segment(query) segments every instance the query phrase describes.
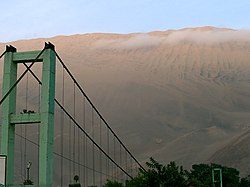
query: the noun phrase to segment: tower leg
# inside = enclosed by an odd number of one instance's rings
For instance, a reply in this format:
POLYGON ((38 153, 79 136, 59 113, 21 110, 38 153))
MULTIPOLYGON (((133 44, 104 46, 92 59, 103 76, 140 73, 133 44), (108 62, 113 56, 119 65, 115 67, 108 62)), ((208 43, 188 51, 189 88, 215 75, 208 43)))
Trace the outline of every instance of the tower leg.
POLYGON ((41 113, 40 136, 39 160, 39 187, 52 187, 53 179, 52 180, 53 168, 53 149, 54 127, 54 109, 55 87, 55 52, 51 49, 46 49, 43 55, 43 59, 42 82, 42 89, 41 108, 40 113, 41 113))
MULTIPOLYGON (((6 155, 7 157, 7 165, 6 170, 7 168, 6 179, 6 184, 10 185, 14 184, 14 155, 15 133, 15 125, 11 124, 10 121, 10 117, 9 119, 10 114, 15 114, 16 110, 16 88, 14 88, 7 98, 6 98, 2 104, 2 116, 1 137, 1 154, 6 155)), ((4 59, 4 64, 3 83, 2 92, 3 96, 9 91, 12 86, 16 81, 17 75, 17 64, 12 61, 13 56, 13 52, 7 52, 4 59)))

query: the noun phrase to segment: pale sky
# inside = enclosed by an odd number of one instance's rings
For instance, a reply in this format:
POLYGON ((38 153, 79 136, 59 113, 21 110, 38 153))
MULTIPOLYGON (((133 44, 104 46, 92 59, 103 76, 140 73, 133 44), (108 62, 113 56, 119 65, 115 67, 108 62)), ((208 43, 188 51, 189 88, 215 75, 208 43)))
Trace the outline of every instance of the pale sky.
POLYGON ((158 30, 178 29, 187 27, 208 26, 223 27, 237 29, 250 29, 250 0, 170 0, 79 0, 12 0, 10 1, 2 1, 0 7, 1 7, 0 24, 0 42, 7 42, 15 40, 36 38, 41 37, 51 37, 59 35, 66 35, 90 33, 101 32, 117 33, 146 32, 158 30))

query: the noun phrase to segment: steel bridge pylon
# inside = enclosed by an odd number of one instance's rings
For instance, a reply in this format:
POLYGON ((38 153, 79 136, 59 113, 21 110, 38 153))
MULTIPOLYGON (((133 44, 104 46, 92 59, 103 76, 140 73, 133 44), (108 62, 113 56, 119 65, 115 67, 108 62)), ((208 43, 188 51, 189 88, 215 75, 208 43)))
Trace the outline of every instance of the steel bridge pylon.
MULTIPOLYGON (((6 177, 6 186, 17 186, 14 183, 14 160, 15 156, 14 152, 15 142, 15 124, 31 124, 35 123, 40 125, 39 154, 39 187, 51 187, 53 183, 53 149, 54 127, 54 109, 55 87, 56 57, 53 44, 49 43, 45 43, 45 48, 41 51, 16 52, 16 48, 8 45, 4 60, 3 84, 2 91, 2 95, 6 97, 2 103, 2 112, 1 147, 0 154, 7 156, 6 177), (35 113, 28 113, 16 114, 16 91, 17 73, 18 63, 31 62, 30 68, 36 62, 42 63, 42 76, 41 99, 39 112, 35 113)), ((30 70, 28 67, 26 71, 30 70)))

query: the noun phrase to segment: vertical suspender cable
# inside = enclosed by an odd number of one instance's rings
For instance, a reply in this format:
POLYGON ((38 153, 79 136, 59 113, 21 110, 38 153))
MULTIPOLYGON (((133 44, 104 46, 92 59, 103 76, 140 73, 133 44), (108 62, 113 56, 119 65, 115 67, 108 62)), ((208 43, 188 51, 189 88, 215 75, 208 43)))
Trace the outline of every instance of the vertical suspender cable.
MULTIPOLYGON (((107 127, 107 153, 109 156, 109 130, 107 127)), ((109 160, 107 163, 107 174, 109 177, 109 160)))
POLYGON ((29 70, 30 71, 32 70, 30 69, 34 64, 37 60, 42 54, 45 50, 47 48, 44 48, 37 56, 35 60, 33 61, 32 62, 30 66, 27 66, 27 68, 17 80, 11 87, 7 93, 3 96, 2 95, 2 99, 0 101, 0 106, 12 91, 18 84, 29 70))
MULTIPOLYGON (((127 152, 125 150, 125 162, 126 168, 126 172, 128 172, 128 167, 127 156, 127 152)), ((126 175, 126 179, 127 181, 127 177, 126 175)))
MULTIPOLYGON (((100 161, 99 159, 100 165, 100 186, 102 186, 102 154, 101 149, 99 153, 100 157, 100 161)), ((100 117, 100 122, 99 126, 100 130, 99 129, 100 133, 99 131, 100 135, 99 139, 100 137, 100 147, 102 147, 102 128, 101 123, 102 125, 101 121, 102 122, 100 117)))
MULTIPOLYGON (((87 166, 87 139, 85 135, 84 136, 84 140, 83 145, 84 143, 83 147, 84 145, 84 153, 83 155, 84 159, 84 165, 87 166)), ((85 118, 86 113, 85 98, 83 95, 83 128, 86 129, 86 116, 85 118)), ((87 172, 87 167, 84 167, 84 183, 85 185, 83 186, 87 186, 88 182, 87 177, 88 179, 87 172)))
MULTIPOLYGON (((75 126, 74 124, 73 129, 73 160, 75 161, 76 160, 75 155, 75 148, 76 138, 75 135, 76 137, 76 133, 75 130, 76 132, 75 126)), ((74 85, 73 90, 73 117, 75 120, 75 83, 72 85, 74 85)), ((73 170, 74 176, 76 174, 75 167, 75 163, 73 163, 73 170)))
POLYGON ((109 128, 111 132, 122 145, 124 148, 133 159, 140 167, 141 168, 145 171, 145 169, 143 167, 132 154, 122 142, 116 134, 109 125, 97 109, 91 101, 90 99, 83 90, 82 88, 76 80, 65 64, 60 57, 56 51, 55 52, 56 56, 60 62, 67 72, 68 74, 75 83, 79 89, 80 91, 85 97, 89 103, 93 108, 97 114, 98 115, 101 117, 104 123, 107 127, 108 128, 109 128))
MULTIPOLYGON (((39 84, 39 90, 38 95, 39 93, 38 97, 39 99, 38 103, 39 101, 38 106, 38 111, 40 114, 41 100, 41 87, 42 85, 40 81, 39 84)), ((37 160, 38 165, 37 169, 37 173, 39 173, 39 159, 40 161, 39 156, 39 146, 38 147, 37 145, 37 151, 38 153, 37 160)), ((40 130, 38 126, 38 137, 37 135, 38 145, 39 145, 40 135, 40 130)))
POLYGON ((93 143, 99 150, 101 150, 104 155, 105 153, 105 155, 110 161, 111 162, 122 170, 126 175, 132 179, 132 176, 131 176, 118 164, 105 152, 103 148, 100 147, 89 134, 90 133, 88 133, 80 126, 78 122, 74 120, 74 119, 66 110, 58 101, 59 100, 55 99, 56 104, 59 106, 72 121, 78 128, 80 130, 85 134, 89 141, 93 143))
MULTIPOLYGON (((112 171, 114 167, 115 169, 115 165, 120 168, 123 171, 123 168, 121 168, 120 167, 116 162, 117 159, 116 154, 116 145, 115 138, 117 138, 117 139, 127 152, 126 153, 126 158, 128 153, 131 157, 131 174, 132 172, 132 158, 134 159, 133 155, 127 150, 119 139, 109 126, 107 124, 107 134, 108 150, 109 154, 111 149, 112 150, 112 147, 110 150, 110 143, 112 144, 109 139, 109 129, 114 136, 114 160, 111 158, 104 152, 102 153, 104 154, 112 161, 114 165, 113 164, 112 171)), ((103 149, 101 149, 99 145, 98 145, 88 136, 89 135, 85 133, 85 136, 89 138, 93 143, 93 180, 95 180, 95 171, 96 173, 95 166, 95 145, 101 150, 103 151, 103 149)), ((72 165, 73 163, 74 174, 75 174, 76 154, 76 147, 75 143, 76 139, 75 125, 74 128, 74 139, 73 154, 73 158, 72 160, 71 158, 70 169, 72 165)), ((96 109, 92 104, 90 100, 87 98, 90 103, 90 104, 92 107, 92 128, 93 134, 92 138, 94 139, 94 116, 93 114, 95 110, 97 113, 106 125, 106 123, 105 121, 96 109)), ((76 123, 75 116, 75 86, 78 86, 78 83, 74 81, 76 80, 73 77, 74 83, 74 118, 72 119, 70 115, 70 124, 71 122, 71 121, 75 124, 82 130, 82 128, 76 123)), ((72 133, 71 124, 70 126, 70 137, 72 133)), ((70 157, 72 158, 71 149, 73 148, 70 148, 70 157)), ((109 173, 109 162, 108 164, 108 175, 109 173)), ((70 143, 72 140, 71 136, 70 139, 69 137, 70 143)), ((65 110, 65 115, 66 113, 69 117, 69 115, 65 110)), ((70 147, 72 147, 71 142, 70 144, 70 147)), ((114 173, 115 172, 112 172, 112 176, 114 173)), ((82 94, 86 97, 88 97, 84 95, 85 94, 82 94)), ((69 74, 70 76, 72 75, 70 74, 69 74)), ((85 146, 86 148, 88 147, 86 146, 85 146)), ((70 174, 72 174, 71 171, 70 174)), ((127 163, 127 158, 126 161, 127 163)), ((111 152, 112 155, 112 151, 111 152)))
POLYGON ((72 181, 72 166, 71 168, 72 164, 72 160, 71 162, 72 158, 72 153, 71 146, 72 148, 71 141, 71 119, 69 119, 69 159, 70 157, 69 165, 70 163, 69 168, 70 172, 69 170, 70 174, 70 184, 72 181))
POLYGON ((77 174, 80 178, 81 175, 80 164, 80 157, 81 153, 80 149, 81 151, 80 146, 80 132, 78 129, 77 133, 78 131, 77 136, 77 154, 78 152, 77 156, 78 168, 77 174))
MULTIPOLYGON (((24 180, 24 176, 25 170, 23 168, 23 140, 20 136, 20 148, 21 160, 21 164, 20 162, 21 166, 21 176, 22 182, 24 180)), ((23 128, 21 124, 21 130, 20 128, 21 132, 21 136, 23 136, 23 128)))
MULTIPOLYGON (((28 164, 27 163, 27 127, 25 124, 24 129, 24 136, 25 138, 24 143, 25 141, 24 146, 24 150, 25 148, 24 153, 25 151, 24 156, 24 165, 28 164)), ((28 91, 29 87, 28 89, 29 80, 29 76, 27 75, 29 75, 27 72, 26 78, 27 76, 26 81, 26 94, 25 98, 26 96, 25 101, 25 110, 28 111, 28 91)), ((27 178, 27 176, 25 175, 26 177, 24 178, 27 178)))
MULTIPOLYGON (((92 160, 93 174, 93 185, 95 185, 95 149, 94 151, 95 147, 93 142, 92 147, 92 160)), ((94 140, 95 133, 94 132, 94 111, 92 107, 91 111, 92 119, 92 139, 94 140)))
POLYGON ((38 99, 39 99, 38 104, 39 108, 38 106, 38 112, 40 112, 40 108, 41 100, 41 84, 39 84, 39 95, 38 99))
MULTIPOLYGON (((113 140, 114 152, 114 161, 116 161, 116 148, 115 139, 116 141, 115 137, 115 135, 113 140)), ((114 164, 114 176, 115 180, 117 180, 117 176, 116 173, 117 175, 116 170, 117 169, 114 164)))
POLYGON ((108 164, 108 158, 106 157, 105 156, 106 160, 106 180, 109 179, 109 175, 108 164))
POLYGON ((133 161, 132 157, 130 157, 131 167, 131 176, 133 176, 133 161))
MULTIPOLYGON (((27 127, 25 124, 24 131, 24 167, 27 163, 27 127)), ((27 178, 26 173, 25 171, 25 178, 27 178)))
POLYGON ((77 134, 78 141, 77 145, 78 143, 78 152, 77 150, 78 154, 78 160, 77 158, 78 162, 78 172, 79 178, 81 176, 80 163, 81 152, 80 145, 80 130, 78 130, 78 136, 77 134))
MULTIPOLYGON (((120 160, 119 158, 120 162, 121 167, 122 165, 122 154, 121 149, 122 147, 120 143, 119 146, 119 154, 120 160)), ((120 171, 119 174, 120 175, 121 175, 120 171)), ((120 178, 121 178, 121 177, 120 176, 120 178)))
MULTIPOLYGON (((64 113, 61 109, 61 156, 62 154, 61 161, 61 179, 60 183, 61 181, 61 186, 63 186, 63 162, 64 148, 63 143, 64 145, 64 113)), ((64 71, 66 70, 62 69, 62 104, 64 107, 64 90, 65 92, 64 87, 65 89, 64 84, 65 84, 64 71)))
MULTIPOLYGON (((111 166, 112 180, 114 180, 114 166, 112 162, 111 166)), ((112 156, 112 134, 110 139, 111 145, 110 144, 111 148, 109 149, 111 149, 111 153, 110 153, 112 156)), ((114 158, 113 157, 113 159, 114 159, 114 158)))

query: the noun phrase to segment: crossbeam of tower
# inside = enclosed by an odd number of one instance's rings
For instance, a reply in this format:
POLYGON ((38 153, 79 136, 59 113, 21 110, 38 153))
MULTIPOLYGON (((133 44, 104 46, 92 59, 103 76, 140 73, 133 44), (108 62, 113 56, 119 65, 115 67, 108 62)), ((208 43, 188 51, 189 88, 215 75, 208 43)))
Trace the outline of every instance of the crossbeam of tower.
POLYGON ((55 86, 55 65, 56 59, 54 50, 54 46, 50 43, 46 43, 44 48, 42 51, 16 52, 15 48, 11 46, 7 46, 4 58, 3 88, 2 89, 3 97, 1 101, 2 107, 2 116, 1 139, 1 150, 0 154, 7 156, 7 163, 6 186, 14 186, 14 158, 15 154, 14 150, 15 144, 15 124, 21 124, 36 123, 40 125, 39 156, 39 187, 51 187, 53 182, 52 175, 53 140, 54 134, 54 108, 55 86), (42 80, 43 84, 41 89, 41 95, 40 112, 36 113, 30 113, 16 114, 16 85, 36 62, 42 62, 43 66, 42 71, 42 80), (17 71, 19 63, 27 63, 27 62, 31 63, 23 74, 17 80, 17 71))
MULTIPOLYGON (((37 146, 39 150, 39 160, 38 187, 51 187, 55 181, 53 181, 53 154, 61 157, 61 164, 63 164, 63 159, 69 161, 73 166, 73 175, 79 174, 79 170, 80 165, 86 168, 84 171, 84 185, 89 185, 88 180, 89 175, 87 169, 92 171, 92 185, 95 185, 95 173, 100 173, 100 184, 102 187, 102 175, 111 176, 114 180, 114 176, 116 177, 118 169, 126 178, 133 178, 132 173, 132 159, 140 169, 145 170, 123 143, 112 129, 84 91, 73 75, 57 53, 53 44, 49 43, 45 43, 44 49, 40 51, 18 52, 13 46, 6 46, 6 50, 0 57, 4 57, 3 89, 0 104, 2 108, 2 117, 1 146, 0 155, 7 156, 7 175, 6 182, 7 186, 15 186, 14 181, 14 173, 15 143, 15 135, 37 146), (16 110, 17 92, 17 86, 27 72, 31 73, 41 87, 41 103, 39 100, 38 112, 25 112, 17 114, 16 110), (54 138, 54 112, 55 104, 62 112, 62 116, 67 117, 70 121, 69 125, 72 125, 74 134, 73 141, 73 159, 70 152, 69 157, 63 154, 63 139, 61 140, 61 153, 58 153, 53 150, 54 138), (63 89, 62 104, 55 96, 55 85, 56 63, 56 57, 62 68, 63 72, 67 73, 74 86, 73 93, 73 112, 66 107, 64 103, 64 75, 63 78, 63 89), (39 144, 30 140, 25 136, 15 133, 17 123, 20 127, 25 124, 38 124, 40 129, 39 132, 39 144), (81 94, 80 98, 83 102, 83 121, 76 118, 75 112, 76 106, 76 89, 81 94), (93 129, 93 133, 88 133, 86 128, 85 113, 85 99, 91 109, 91 125, 93 129), (84 137, 84 142, 82 142, 84 147, 83 163, 80 162, 79 141, 79 135, 80 131, 84 137), (42 63, 42 80, 31 69, 36 62, 42 63), (92 146, 92 166, 90 167, 87 162, 87 139, 92 146), (99 141, 94 134, 94 121, 97 121, 93 115, 97 115, 99 126, 99 141), (18 64, 22 64, 27 68, 17 79, 18 64), (96 170, 95 157, 96 150, 98 150, 99 156, 99 163, 100 168, 96 170), (76 130, 78 130, 78 160, 75 155, 76 149, 76 130), (102 157, 106 157, 106 173, 104 173, 102 161, 102 157), (102 131, 106 129, 106 137, 102 138, 102 131), (75 167, 76 163, 78 166, 78 172, 75 167), (122 149, 124 152, 124 156, 122 159, 122 149), (102 140, 108 145, 103 145, 102 140), (111 149, 111 141, 114 142, 111 149), (113 166, 118 168, 113 170, 113 166), (116 143, 119 147, 117 149, 116 143), (110 138, 113 136, 112 140, 110 138)), ((61 166, 61 186, 63 186, 63 166, 61 166)), ((61 130, 61 137, 63 137, 63 127, 61 130)), ((60 123, 62 128, 65 123, 60 123)))

